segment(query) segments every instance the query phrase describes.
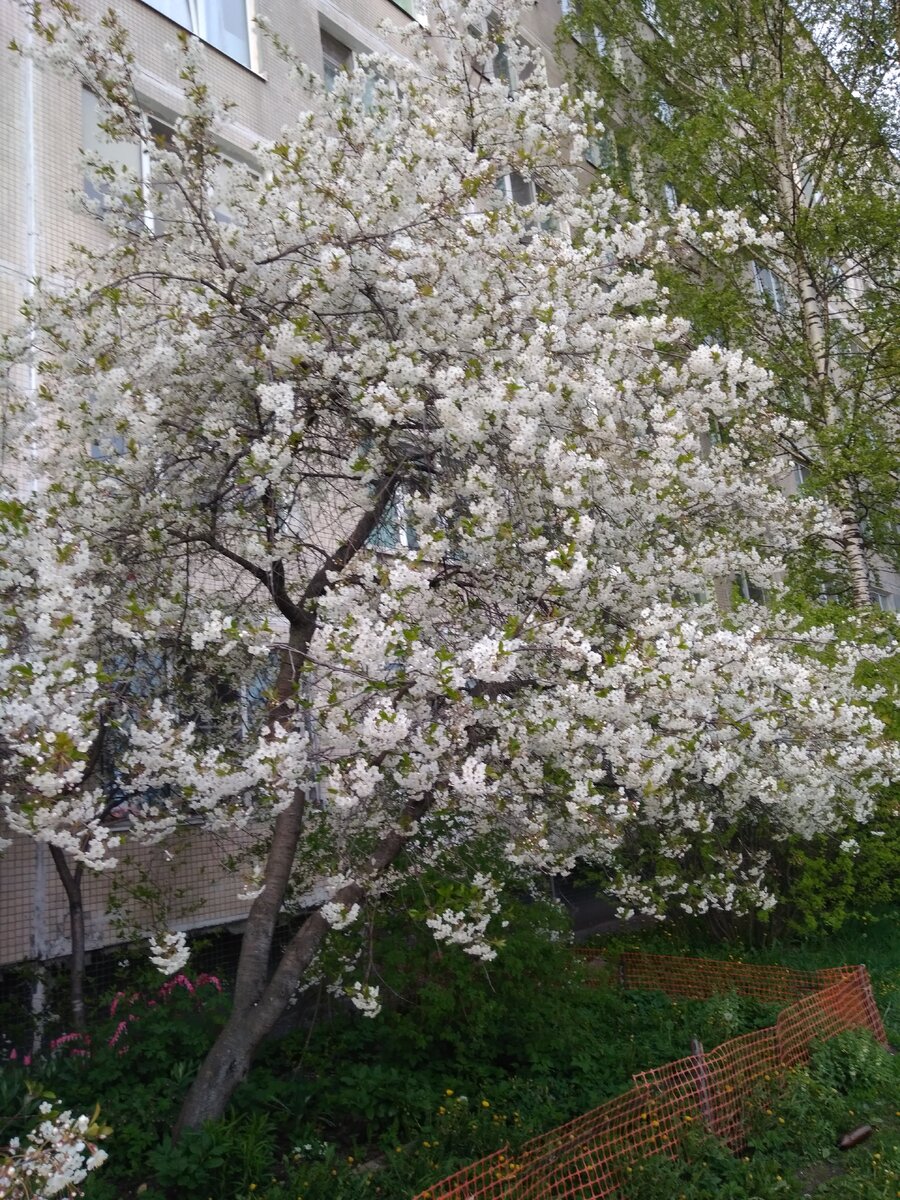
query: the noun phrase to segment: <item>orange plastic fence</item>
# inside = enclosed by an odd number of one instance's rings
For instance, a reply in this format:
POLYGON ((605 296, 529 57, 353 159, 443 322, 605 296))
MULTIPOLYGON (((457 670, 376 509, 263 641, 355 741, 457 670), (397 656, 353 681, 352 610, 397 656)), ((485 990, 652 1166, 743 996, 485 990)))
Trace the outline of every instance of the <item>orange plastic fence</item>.
MULTIPOLYGON (((764 1002, 789 1003, 804 995, 818 991, 843 978, 852 968, 840 967, 806 971, 775 965, 751 964, 729 960, 695 959, 639 952, 625 952, 616 959, 620 985, 630 988, 660 990, 670 995, 701 1000, 732 991, 764 1002)), ((574 954, 585 964, 589 971, 604 967, 602 952, 588 947, 574 947, 574 954)))
POLYGON ((743 1143, 750 1102, 774 1092, 781 1071, 808 1061, 811 1045, 849 1028, 867 1028, 885 1045, 887 1041, 865 966, 841 967, 815 972, 795 972, 785 968, 631 953, 625 957, 625 985, 661 989, 672 995, 704 998, 721 991, 735 991, 761 999, 793 1001, 781 1011, 774 1026, 725 1041, 719 1046, 634 1076, 630 1091, 559 1127, 528 1141, 514 1155, 507 1146, 432 1186, 414 1200, 604 1200, 624 1184, 634 1162, 660 1153, 673 1154, 684 1129, 701 1125, 736 1149, 743 1143))

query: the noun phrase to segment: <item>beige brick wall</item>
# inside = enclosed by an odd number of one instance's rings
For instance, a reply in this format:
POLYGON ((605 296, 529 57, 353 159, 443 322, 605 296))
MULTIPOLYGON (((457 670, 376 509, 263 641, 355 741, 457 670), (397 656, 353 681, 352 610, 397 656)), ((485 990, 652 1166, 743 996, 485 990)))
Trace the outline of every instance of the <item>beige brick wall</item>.
MULTIPOLYGON (((115 853, 121 864, 116 870, 85 875, 83 882, 87 949, 92 950, 112 945, 161 926, 183 930, 232 924, 245 918, 250 902, 241 896, 243 884, 240 874, 229 868, 229 859, 239 858, 252 841, 247 834, 216 835, 189 825, 162 846, 143 846, 126 840, 115 853), (110 912, 111 891, 116 897, 117 922, 110 912)), ((67 901, 47 846, 23 837, 15 837, 0 859, 0 967, 32 959, 50 960, 69 953, 69 925, 67 901)))

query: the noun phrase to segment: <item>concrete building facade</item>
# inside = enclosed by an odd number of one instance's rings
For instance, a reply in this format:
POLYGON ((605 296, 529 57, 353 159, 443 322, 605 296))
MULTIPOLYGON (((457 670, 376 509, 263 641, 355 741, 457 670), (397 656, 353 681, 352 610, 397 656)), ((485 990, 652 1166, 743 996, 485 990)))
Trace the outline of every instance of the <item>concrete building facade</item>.
MULTIPOLYGON (((387 21, 398 27, 425 18, 415 0, 116 0, 115 9, 128 31, 136 61, 135 80, 138 98, 155 134, 164 133, 181 111, 174 46, 185 31, 199 37, 205 46, 204 73, 214 95, 235 104, 221 134, 222 151, 253 166, 255 145, 273 139, 296 117, 300 101, 291 70, 255 21, 263 18, 304 63, 327 81, 363 53, 403 54, 401 39, 381 26, 387 21)), ((147 157, 140 146, 111 145, 99 129, 97 102, 77 78, 52 71, 29 56, 31 37, 23 12, 13 0, 0 0, 0 45, 18 44, 25 53, 2 50, 0 63, 0 330, 16 327, 35 278, 65 283, 72 245, 98 246, 105 234, 80 199, 93 188, 86 176, 82 152, 96 153, 126 165, 146 183, 147 157)), ((129 846, 124 822, 120 856, 127 878, 147 886, 118 888, 122 871, 84 877, 87 949, 109 946, 152 924, 150 906, 138 896, 156 891, 171 926, 182 929, 239 924, 249 907, 239 872, 231 869, 248 837, 216 838, 194 826, 183 830, 172 846, 129 846)), ((62 957, 69 949, 67 900, 46 845, 16 836, 0 860, 0 965, 62 957)), ((543 53, 552 74, 555 30, 561 14, 559 0, 543 0, 527 14, 526 37, 543 53)), ((79 8, 88 21, 100 23, 107 0, 80 0, 79 8)))

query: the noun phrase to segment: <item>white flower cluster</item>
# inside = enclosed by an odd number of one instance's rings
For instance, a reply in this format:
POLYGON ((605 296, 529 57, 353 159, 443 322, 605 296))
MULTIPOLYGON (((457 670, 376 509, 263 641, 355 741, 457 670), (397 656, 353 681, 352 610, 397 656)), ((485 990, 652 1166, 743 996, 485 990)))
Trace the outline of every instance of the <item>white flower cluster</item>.
POLYGON ((333 902, 329 902, 321 906, 319 911, 331 929, 338 931, 346 929, 356 921, 360 913, 360 906, 356 902, 349 906, 333 902))
POLYGON ((353 1005, 366 1017, 372 1019, 378 1016, 381 1011, 381 1002, 379 996, 379 987, 375 985, 369 985, 356 981, 347 989, 347 993, 353 1005))
POLYGON ((106 1135, 104 1130, 96 1130, 91 1118, 84 1116, 73 1117, 69 1110, 52 1117, 51 1104, 43 1101, 39 1109, 44 1118, 27 1136, 24 1147, 17 1137, 10 1142, 5 1153, 0 1148, 0 1200, 40 1200, 60 1195, 75 1197, 83 1195, 81 1185, 89 1172, 101 1166, 107 1158, 107 1153, 96 1145, 96 1140, 106 1135))
POLYGON ((472 898, 464 909, 447 908, 426 918, 426 924, 431 930, 436 940, 461 947, 464 952, 484 962, 491 961, 497 957, 496 947, 487 939, 487 931, 491 920, 500 910, 499 891, 495 883, 489 876, 479 873, 472 880, 472 898))
POLYGON ((150 952, 150 961, 163 975, 168 976, 181 972, 187 964, 190 953, 185 932, 164 932, 158 936, 151 936, 149 940, 150 952))
MULTIPOLYGON (((831 833, 870 819, 883 784, 900 774, 900 757, 858 681, 860 662, 881 652, 750 603, 724 613, 713 599, 738 572, 777 593, 788 553, 833 529, 820 505, 780 494, 781 441, 795 432, 775 410, 768 372, 735 350, 692 343, 655 279, 682 237, 742 248, 770 241, 734 214, 677 214, 670 225, 626 215, 612 189, 581 190, 574 170, 593 101, 550 86, 539 66, 516 90, 476 69, 489 48, 474 18, 519 56, 514 0, 435 5, 428 34, 409 24, 416 63, 389 56, 340 77, 329 94, 315 81, 295 125, 259 151, 256 176, 235 166, 221 200, 233 221, 185 222, 171 187, 157 197, 166 238, 135 238, 125 196, 100 215, 112 235, 102 256, 87 255, 62 293, 36 285, 20 359, 41 361, 40 399, 24 392, 5 444, 17 470, 32 470, 37 445, 47 488, 23 495, 7 484, 0 516, 0 724, 8 761, 1 804, 12 827, 60 846, 93 867, 114 861, 102 793, 83 778, 100 725, 118 731, 117 784, 128 796, 132 837, 150 841, 189 817, 213 829, 244 830, 295 864, 284 895, 309 898, 330 929, 347 930, 359 913, 335 899, 343 885, 394 888, 429 862, 454 863, 462 886, 427 919, 436 937, 489 961, 497 890, 488 878, 466 891, 467 850, 489 838, 522 873, 564 870, 587 858, 619 874, 623 903, 651 910, 771 904, 764 862, 735 858, 734 845, 831 833), (540 181, 546 205, 500 204, 495 182, 512 171, 540 181), (632 861, 642 844, 666 862, 703 861, 707 877, 691 880, 632 861), (89 449, 113 430, 125 433, 123 452, 98 459, 89 449)), ((196 92, 185 98, 186 129, 215 156, 217 111, 196 92)), ((74 62, 120 80, 120 60, 59 30, 74 62)), ((192 195, 210 186, 194 153, 164 159, 192 195)), ((183 944, 156 943, 160 969, 177 970, 183 944)), ((101 104, 130 91, 97 83, 101 104)))

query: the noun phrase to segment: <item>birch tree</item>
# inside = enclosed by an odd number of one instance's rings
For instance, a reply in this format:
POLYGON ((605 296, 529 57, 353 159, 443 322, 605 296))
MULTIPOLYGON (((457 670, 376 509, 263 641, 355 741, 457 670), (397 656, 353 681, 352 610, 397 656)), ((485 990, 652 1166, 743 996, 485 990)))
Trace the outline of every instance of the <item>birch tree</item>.
POLYGON ((586 0, 568 26, 582 39, 574 74, 602 94, 643 170, 635 200, 651 207, 736 208, 777 234, 777 242, 735 256, 718 254, 699 242, 666 277, 676 310, 691 318, 696 333, 751 352, 773 372, 776 384, 768 403, 798 423, 783 441, 787 462, 805 491, 822 496, 839 515, 839 527, 805 566, 805 588, 862 607, 871 605, 880 563, 898 566, 898 475, 895 455, 900 374, 895 340, 900 314, 897 244, 900 233, 900 166, 896 157, 900 84, 890 6, 774 0, 660 0, 655 5, 586 0))

